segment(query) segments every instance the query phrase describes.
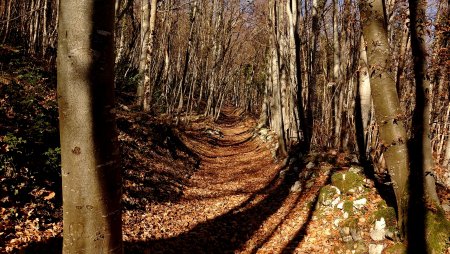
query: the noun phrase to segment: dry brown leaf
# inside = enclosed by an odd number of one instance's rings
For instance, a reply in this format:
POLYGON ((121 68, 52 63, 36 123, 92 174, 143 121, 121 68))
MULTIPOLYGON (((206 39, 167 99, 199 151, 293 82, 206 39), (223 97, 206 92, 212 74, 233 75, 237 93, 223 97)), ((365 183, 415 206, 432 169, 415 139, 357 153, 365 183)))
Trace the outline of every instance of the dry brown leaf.
POLYGON ((44 200, 50 200, 54 198, 56 194, 54 193, 56 192, 50 192, 46 197, 45 195, 44 200))

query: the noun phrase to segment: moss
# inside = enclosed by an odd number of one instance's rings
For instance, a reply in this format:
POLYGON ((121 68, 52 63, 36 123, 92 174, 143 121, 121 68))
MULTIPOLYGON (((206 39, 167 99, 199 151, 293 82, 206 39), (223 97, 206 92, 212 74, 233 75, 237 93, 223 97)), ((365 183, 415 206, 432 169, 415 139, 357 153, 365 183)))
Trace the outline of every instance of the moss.
POLYGON ((380 220, 382 217, 385 220, 387 228, 392 232, 396 231, 397 223, 396 213, 394 208, 393 207, 381 206, 380 208, 373 213, 370 223, 373 224, 376 220, 380 220))
POLYGON ((345 201, 343 204, 343 211, 349 213, 347 214, 352 215, 354 212, 353 206, 353 202, 351 201, 345 201))
POLYGON ((329 206, 333 200, 335 196, 336 196, 340 193, 339 192, 334 186, 327 185, 327 186, 322 187, 320 191, 319 196, 318 204, 321 205, 329 206))
POLYGON ((427 229, 426 238, 428 245, 428 253, 433 254, 439 254, 444 252, 450 243, 448 241, 450 237, 450 222, 446 219, 444 214, 440 212, 434 213, 428 210, 426 217, 426 221, 427 229))
POLYGON ((354 229, 358 228, 358 218, 354 217, 349 217, 349 218, 343 221, 342 222, 340 225, 341 227, 345 227, 354 228, 354 229))
POLYGON ((403 245, 405 244, 399 243, 397 243, 393 245, 386 248, 385 251, 386 254, 406 254, 407 252, 407 248, 403 245))
POLYGON ((351 189, 355 190, 359 187, 362 187, 364 183, 364 178, 360 175, 356 173, 347 171, 343 172, 339 172, 332 175, 331 180, 332 185, 336 186, 343 193, 348 193, 351 189))
POLYGON ((377 208, 379 209, 383 208, 388 207, 386 201, 385 200, 381 200, 381 201, 377 203, 377 208))

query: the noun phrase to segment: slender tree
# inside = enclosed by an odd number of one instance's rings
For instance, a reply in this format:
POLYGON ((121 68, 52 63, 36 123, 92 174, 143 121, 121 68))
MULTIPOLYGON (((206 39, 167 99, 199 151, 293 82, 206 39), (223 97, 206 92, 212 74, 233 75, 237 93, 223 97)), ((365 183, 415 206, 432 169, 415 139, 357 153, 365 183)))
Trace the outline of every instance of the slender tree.
POLYGON ((356 97, 356 109, 355 116, 356 114, 355 125, 359 152, 360 158, 363 163, 367 163, 367 154, 366 154, 368 146, 368 127, 370 123, 370 115, 372 106, 371 93, 370 80, 367 61, 367 55, 365 41, 362 34, 360 37, 359 64, 358 80, 359 82, 356 97))
POLYGON ((149 65, 148 60, 150 59, 148 50, 150 34, 150 7, 149 0, 141 0, 141 27, 140 34, 141 48, 139 58, 139 75, 140 81, 137 87, 137 105, 142 108, 144 104, 145 90, 145 85, 149 78, 149 69, 148 71, 149 65))
POLYGON ((382 0, 366 1, 368 0, 360 0, 360 9, 363 25, 363 30, 364 38, 367 42, 367 54, 368 60, 372 95, 375 111, 375 115, 376 121, 380 127, 380 137, 384 152, 384 156, 388 170, 392 180, 397 203, 398 213, 398 223, 402 236, 406 231, 409 194, 408 190, 409 166, 406 131, 400 108, 400 104, 394 80, 391 78, 392 74, 388 66, 390 59, 387 31, 387 23, 385 17, 385 7, 382 0))
POLYGON ((155 33, 157 4, 157 0, 151 0, 151 5, 150 16, 148 45, 143 45, 145 51, 147 51, 145 55, 146 59, 145 60, 145 66, 143 74, 143 88, 144 92, 142 100, 142 108, 145 112, 150 110, 151 100, 152 98, 154 85, 151 84, 150 76, 150 68, 152 55, 153 53, 155 37, 155 33))
POLYGON ((58 67, 58 94, 62 167, 63 205, 63 222, 64 226, 63 253, 122 253, 121 208, 120 204, 121 190, 120 168, 118 166, 118 152, 116 138, 113 94, 114 76, 114 0, 82 0, 78 1, 62 0, 60 6, 59 34, 57 63, 58 67))

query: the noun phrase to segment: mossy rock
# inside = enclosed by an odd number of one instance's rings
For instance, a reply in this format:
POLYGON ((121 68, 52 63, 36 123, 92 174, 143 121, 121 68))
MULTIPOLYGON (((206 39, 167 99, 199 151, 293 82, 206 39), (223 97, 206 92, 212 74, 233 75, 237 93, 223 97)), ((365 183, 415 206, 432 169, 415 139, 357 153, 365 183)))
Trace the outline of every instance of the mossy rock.
POLYGON ((346 200, 348 201, 344 201, 343 206, 343 211, 346 212, 350 215, 354 214, 353 203, 352 201, 346 200))
POLYGON ((354 229, 358 228, 358 218, 354 217, 350 217, 346 219, 340 224, 340 227, 343 227, 356 228, 354 229))
POLYGON ((335 197, 339 195, 340 193, 339 189, 333 186, 328 185, 321 188, 319 195, 318 203, 319 205, 330 206, 335 197))
POLYGON ((331 180, 332 185, 337 187, 342 193, 347 193, 351 190, 356 190, 360 187, 363 187, 364 181, 364 177, 356 173, 348 171, 344 171, 346 172, 339 172, 332 175, 331 180))
POLYGON ((395 208, 386 206, 380 206, 373 214, 370 223, 374 225, 375 221, 379 220, 382 218, 384 218, 387 228, 392 232, 396 231, 397 225, 397 220, 395 208))
POLYGON ((446 219, 444 214, 441 212, 434 213, 429 210, 426 215, 426 223, 427 227, 426 240, 428 244, 428 254, 439 254, 444 253, 447 248, 448 248, 450 243, 448 241, 450 238, 450 222, 446 219))
POLYGON ((386 254, 407 254, 407 249, 404 244, 400 243, 397 243, 393 245, 386 248, 384 252, 386 254))

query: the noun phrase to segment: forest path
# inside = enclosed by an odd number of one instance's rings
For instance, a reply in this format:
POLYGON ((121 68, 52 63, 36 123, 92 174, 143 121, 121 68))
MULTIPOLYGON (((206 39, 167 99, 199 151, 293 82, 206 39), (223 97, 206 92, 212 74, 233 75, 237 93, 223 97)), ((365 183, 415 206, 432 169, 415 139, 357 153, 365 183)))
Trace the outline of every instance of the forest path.
POLYGON ((325 177, 317 177, 306 192, 291 192, 290 189, 297 178, 290 171, 298 172, 299 168, 287 167, 280 161, 274 160, 270 148, 270 144, 253 135, 255 120, 249 117, 243 116, 237 111, 227 107, 217 122, 209 125, 204 122, 194 122, 182 136, 184 144, 201 157, 200 168, 192 176, 180 199, 172 202, 151 204, 141 219, 134 235, 140 235, 141 241, 129 245, 125 251, 131 253, 140 252, 144 249, 151 253, 311 253, 310 249, 303 251, 296 246, 303 240, 306 227, 312 216, 311 208, 315 202, 319 189, 326 181, 325 177))

